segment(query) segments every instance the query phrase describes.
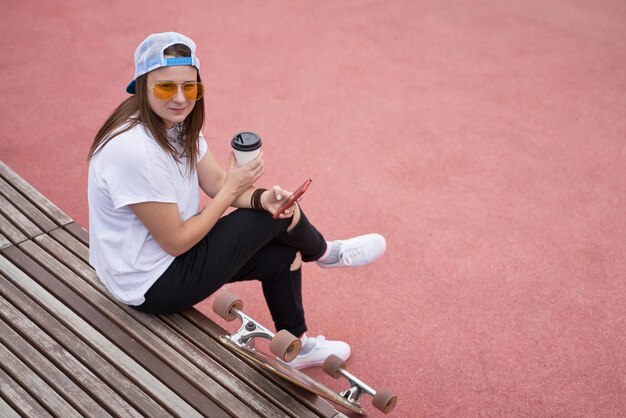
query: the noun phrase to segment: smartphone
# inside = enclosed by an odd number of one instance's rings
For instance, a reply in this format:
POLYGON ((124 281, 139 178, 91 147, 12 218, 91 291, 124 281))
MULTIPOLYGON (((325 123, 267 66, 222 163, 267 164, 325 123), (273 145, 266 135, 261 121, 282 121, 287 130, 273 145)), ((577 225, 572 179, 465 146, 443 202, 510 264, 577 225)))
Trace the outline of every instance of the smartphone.
POLYGON ((298 200, 304 193, 312 182, 312 179, 309 178, 285 201, 281 205, 272 217, 276 219, 282 214, 298 200))

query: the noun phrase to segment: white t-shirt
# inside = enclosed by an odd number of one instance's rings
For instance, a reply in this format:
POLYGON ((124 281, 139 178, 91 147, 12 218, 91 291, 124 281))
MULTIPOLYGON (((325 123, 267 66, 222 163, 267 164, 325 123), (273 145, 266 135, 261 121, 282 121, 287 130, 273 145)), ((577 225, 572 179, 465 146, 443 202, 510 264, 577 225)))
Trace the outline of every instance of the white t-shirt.
MULTIPOLYGON (((128 205, 143 202, 158 202, 177 203, 182 221, 198 213, 199 206, 199 189, 197 171, 189 174, 187 158, 180 158, 180 164, 167 152, 162 149, 143 125, 139 124, 128 131, 114 137, 100 150, 90 162, 88 180, 90 262, 100 279, 111 293, 122 302, 129 305, 141 305, 145 300, 143 296, 175 259, 163 250, 128 205)), ((202 134, 199 139, 199 161, 208 149, 202 134)), ((180 155, 182 147, 174 138, 176 134, 173 129, 167 132, 180 155)))

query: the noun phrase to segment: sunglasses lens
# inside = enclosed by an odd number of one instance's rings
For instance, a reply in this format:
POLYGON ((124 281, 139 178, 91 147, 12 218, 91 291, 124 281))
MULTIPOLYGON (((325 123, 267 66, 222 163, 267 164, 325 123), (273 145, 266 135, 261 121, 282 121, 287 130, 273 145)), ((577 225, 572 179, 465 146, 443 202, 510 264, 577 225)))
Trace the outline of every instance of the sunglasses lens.
MULTIPOLYGON (((169 100, 177 94, 178 88, 178 84, 173 82, 159 82, 155 84, 154 91, 155 97, 164 100, 169 100)), ((188 101, 197 101, 203 96, 204 88, 202 84, 198 82, 190 82, 182 84, 183 92, 188 101)))
POLYGON ((176 94, 177 90, 177 84, 170 82, 163 82, 161 83, 157 83, 154 88, 154 92, 155 96, 159 99, 166 100, 172 98, 176 94))
POLYGON ((194 83, 187 83, 183 85, 183 90, 185 95, 188 100, 195 101, 199 100, 203 94, 203 84, 196 82, 194 83))

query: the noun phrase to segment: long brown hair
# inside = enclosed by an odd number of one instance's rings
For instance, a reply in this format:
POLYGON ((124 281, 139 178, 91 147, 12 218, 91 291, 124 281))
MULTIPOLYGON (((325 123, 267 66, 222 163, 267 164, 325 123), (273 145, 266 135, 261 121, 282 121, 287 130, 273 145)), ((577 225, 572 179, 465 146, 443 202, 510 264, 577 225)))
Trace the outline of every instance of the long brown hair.
MULTIPOLYGON (((89 160, 93 158, 112 138, 131 129, 139 124, 145 125, 159 145, 173 156, 177 161, 181 158, 189 158, 189 167, 192 172, 197 162, 198 152, 198 140, 201 129, 204 123, 204 96, 196 102, 192 111, 182 123, 182 128, 179 133, 179 140, 182 144, 184 149, 182 155, 178 155, 174 147, 169 140, 164 122, 149 106, 148 100, 147 73, 136 78, 135 94, 123 101, 113 112, 98 131, 90 148, 88 155, 89 160)), ((164 55, 176 57, 187 57, 191 55, 190 49, 186 45, 176 44, 165 49, 164 55)), ((196 81, 201 82, 199 72, 196 81)))

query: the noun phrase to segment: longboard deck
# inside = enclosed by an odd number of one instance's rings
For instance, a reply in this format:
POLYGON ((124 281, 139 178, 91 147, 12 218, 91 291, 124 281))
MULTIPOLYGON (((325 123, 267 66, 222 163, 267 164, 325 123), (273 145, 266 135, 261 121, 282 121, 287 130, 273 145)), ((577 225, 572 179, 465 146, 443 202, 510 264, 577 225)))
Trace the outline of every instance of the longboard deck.
POLYGON ((301 388, 317 395, 335 404, 345 408, 360 415, 366 415, 366 411, 357 405, 352 403, 341 396, 336 392, 316 381, 307 375, 283 363, 256 350, 239 346, 234 343, 225 336, 220 336, 220 342, 233 351, 253 361, 266 370, 280 377, 301 388))

